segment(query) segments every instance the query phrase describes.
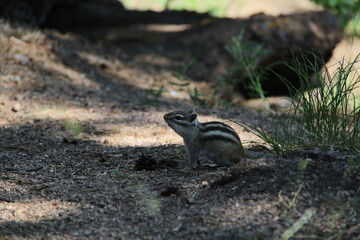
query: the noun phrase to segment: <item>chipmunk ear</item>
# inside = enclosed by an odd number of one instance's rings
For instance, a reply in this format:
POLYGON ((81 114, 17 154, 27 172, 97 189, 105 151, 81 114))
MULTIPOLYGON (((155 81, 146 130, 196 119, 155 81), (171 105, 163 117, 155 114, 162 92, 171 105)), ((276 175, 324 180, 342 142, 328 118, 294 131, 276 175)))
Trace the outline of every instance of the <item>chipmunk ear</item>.
POLYGON ((193 108, 194 109, 189 109, 187 112, 187 113, 192 114, 196 114, 196 110, 193 108))
POLYGON ((192 113, 190 116, 190 121, 192 122, 197 118, 197 114, 196 113, 192 113))
POLYGON ((190 121, 193 122, 197 117, 197 115, 195 109, 192 109, 187 111, 188 113, 189 115, 190 113, 190 121))

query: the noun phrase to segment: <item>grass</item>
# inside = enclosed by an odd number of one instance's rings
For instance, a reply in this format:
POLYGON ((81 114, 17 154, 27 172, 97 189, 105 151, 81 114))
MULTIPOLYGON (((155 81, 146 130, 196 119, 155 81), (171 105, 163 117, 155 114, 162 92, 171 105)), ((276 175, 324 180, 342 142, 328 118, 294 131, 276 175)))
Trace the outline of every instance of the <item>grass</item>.
POLYGON ((125 8, 131 9, 135 8, 141 10, 146 10, 151 9, 159 11, 168 10, 185 10, 194 11, 202 13, 206 12, 212 15, 217 17, 221 17, 225 16, 230 7, 235 7, 240 9, 243 5, 243 1, 236 1, 234 6, 234 0, 226 0, 222 1, 214 0, 209 0, 205 1, 201 0, 149 0, 145 1, 135 0, 125 0, 121 2, 127 7, 125 8))
POLYGON ((66 119, 63 124, 64 124, 64 127, 68 133, 72 135, 74 137, 78 136, 80 134, 85 132, 85 128, 77 121, 73 119, 66 119))
POLYGON ((152 106, 156 105, 156 100, 158 100, 163 94, 164 90, 164 86, 159 87, 161 88, 149 88, 145 90, 145 93, 141 99, 141 105, 144 107, 148 106, 152 106))
POLYGON ((349 36, 356 36, 360 37, 360 10, 358 10, 358 11, 345 27, 345 33, 349 36))
MULTIPOLYGON (((290 98, 291 108, 286 114, 277 113, 275 119, 271 120, 268 127, 272 131, 266 131, 263 126, 252 126, 239 123, 269 144, 278 153, 283 153, 291 150, 312 148, 340 150, 341 151, 360 152, 360 108, 353 91, 360 87, 360 76, 354 66, 359 60, 360 54, 355 57, 352 61, 346 63, 344 59, 336 63, 337 70, 334 74, 330 74, 329 68, 325 67, 322 70, 321 67, 324 63, 322 59, 313 54, 310 56, 316 58, 320 64, 313 64, 311 60, 305 59, 307 64, 314 73, 312 78, 309 72, 309 68, 302 65, 300 59, 295 58, 286 65, 298 74, 301 84, 298 90, 285 79, 282 79, 287 85, 292 98, 290 98), (321 84, 317 88, 310 90, 311 86, 314 81, 321 84)), ((304 53, 301 58, 306 58, 304 53)))
MULTIPOLYGON (((246 5, 250 3, 242 0, 225 0, 221 1, 215 0, 158 0, 122 0, 122 2, 127 9, 149 10, 149 9, 157 11, 172 10, 184 10, 195 11, 201 13, 209 13, 213 16, 218 17, 222 17, 227 16, 230 11, 234 11, 235 8, 237 13, 241 13, 246 5)), ((347 34, 359 36, 360 34, 359 20, 360 12, 360 4, 354 0, 309 0, 320 6, 336 14, 342 27, 346 30, 347 34)), ((289 1, 276 1, 274 4, 278 4, 282 2, 287 5, 289 1)))
POLYGON ((337 17, 340 24, 342 28, 345 28, 349 23, 349 21, 357 15, 360 9, 360 3, 359 1, 351 0, 310 0, 312 1, 319 5, 323 6, 325 9, 329 10, 334 13, 337 17))
POLYGON ((261 82, 264 78, 264 69, 257 68, 257 61, 267 52, 263 45, 255 43, 248 41, 244 41, 244 30, 241 30, 237 36, 232 37, 232 45, 226 45, 225 48, 233 58, 235 63, 224 75, 220 80, 218 85, 222 85, 222 82, 232 85, 236 85, 240 84, 248 90, 249 94, 256 97, 259 97, 263 100, 265 100, 265 94, 262 88, 261 82), (244 72, 245 76, 237 76, 239 72, 244 72))

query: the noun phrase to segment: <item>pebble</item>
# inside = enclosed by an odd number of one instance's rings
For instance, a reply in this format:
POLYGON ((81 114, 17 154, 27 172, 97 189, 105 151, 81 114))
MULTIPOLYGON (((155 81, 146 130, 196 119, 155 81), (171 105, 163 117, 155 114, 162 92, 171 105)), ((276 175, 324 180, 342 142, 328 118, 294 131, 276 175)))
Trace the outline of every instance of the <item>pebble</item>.
POLYGON ((14 59, 19 61, 22 65, 26 65, 29 61, 30 60, 29 57, 26 56, 22 54, 14 54, 13 57, 14 59))

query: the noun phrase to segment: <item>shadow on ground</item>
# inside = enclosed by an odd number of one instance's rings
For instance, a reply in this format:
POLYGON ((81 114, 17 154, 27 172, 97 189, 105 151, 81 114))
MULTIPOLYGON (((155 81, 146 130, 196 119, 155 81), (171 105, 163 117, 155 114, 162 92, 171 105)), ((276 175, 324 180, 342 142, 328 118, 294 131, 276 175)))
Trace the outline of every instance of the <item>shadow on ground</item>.
POLYGON ((66 129, 49 127, 55 125, 53 121, 43 120, 37 123, 0 129, 1 169, 0 207, 2 212, 0 227, 1 237, 27 237, 42 238, 46 237, 103 238, 151 239, 155 238, 168 239, 260 239, 277 238, 284 231, 309 208, 317 208, 317 214, 303 230, 304 234, 322 234, 321 228, 329 224, 329 216, 337 216, 336 221, 344 221, 348 224, 346 228, 334 227, 322 236, 331 236, 340 230, 344 239, 350 239, 358 232, 350 230, 356 224, 359 194, 359 173, 348 169, 345 162, 334 159, 323 159, 319 163, 312 154, 312 160, 305 154, 286 159, 265 155, 257 159, 248 159, 244 166, 228 171, 221 171, 205 166, 193 171, 184 170, 186 154, 183 147, 178 145, 165 145, 154 147, 124 147, 112 146, 72 136, 66 129), (307 167, 301 167, 305 162, 307 167))

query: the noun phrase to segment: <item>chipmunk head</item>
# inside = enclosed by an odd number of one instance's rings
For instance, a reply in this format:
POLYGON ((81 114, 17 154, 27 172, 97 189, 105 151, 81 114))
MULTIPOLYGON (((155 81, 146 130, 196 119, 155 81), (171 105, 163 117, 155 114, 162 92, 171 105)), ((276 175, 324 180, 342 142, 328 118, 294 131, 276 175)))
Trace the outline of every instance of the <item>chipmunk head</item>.
POLYGON ((192 131, 192 129, 196 129, 198 124, 196 111, 192 110, 188 110, 190 111, 176 111, 165 114, 164 117, 165 122, 177 133, 181 136, 183 137, 189 134, 189 131, 192 131))

